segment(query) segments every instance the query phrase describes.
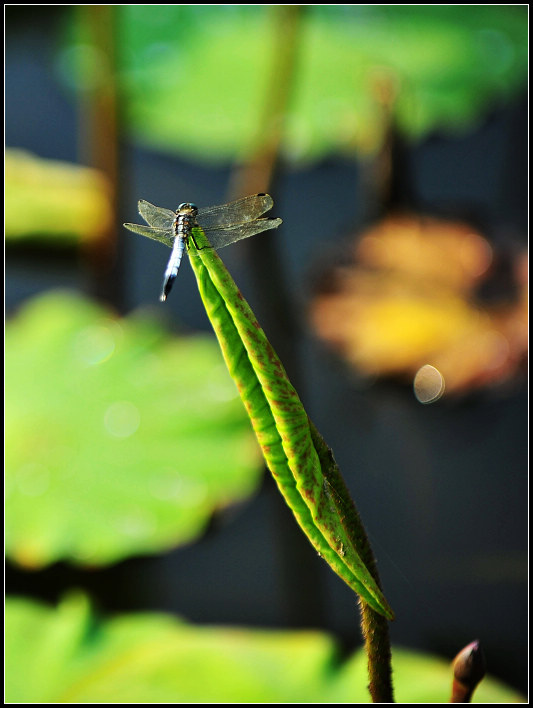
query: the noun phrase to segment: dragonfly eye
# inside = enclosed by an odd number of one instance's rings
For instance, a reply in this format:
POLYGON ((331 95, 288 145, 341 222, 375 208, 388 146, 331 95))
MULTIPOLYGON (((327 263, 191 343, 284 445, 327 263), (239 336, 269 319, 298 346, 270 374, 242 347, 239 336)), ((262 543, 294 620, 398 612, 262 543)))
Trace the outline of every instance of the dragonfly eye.
POLYGON ((198 210, 197 206, 195 204, 191 203, 181 203, 178 207, 177 211, 183 211, 181 210, 192 211, 197 212, 198 210))

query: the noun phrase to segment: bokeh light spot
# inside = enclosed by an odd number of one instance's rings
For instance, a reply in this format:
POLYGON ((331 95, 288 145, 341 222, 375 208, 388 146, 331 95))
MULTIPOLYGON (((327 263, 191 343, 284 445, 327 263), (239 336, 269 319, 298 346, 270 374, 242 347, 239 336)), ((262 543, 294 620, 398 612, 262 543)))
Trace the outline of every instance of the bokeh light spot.
POLYGON ((435 402, 442 396, 445 390, 445 383, 444 378, 440 371, 427 363, 419 369, 414 378, 413 384, 415 396, 420 403, 426 404, 435 402))
POLYGON ((104 415, 104 425, 108 433, 115 437, 124 438, 133 435, 138 429, 140 422, 140 414, 138 408, 130 402, 126 401, 120 401, 114 403, 108 407, 104 415))

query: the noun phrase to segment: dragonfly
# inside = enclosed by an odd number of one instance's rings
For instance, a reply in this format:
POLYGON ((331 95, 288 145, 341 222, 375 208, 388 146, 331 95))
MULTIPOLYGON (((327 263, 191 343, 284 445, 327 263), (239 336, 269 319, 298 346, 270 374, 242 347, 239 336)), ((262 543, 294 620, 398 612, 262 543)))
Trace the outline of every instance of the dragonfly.
POLYGON ((181 203, 176 211, 156 206, 145 200, 138 201, 138 211, 148 226, 125 222, 124 227, 135 233, 145 236, 164 244, 172 249, 164 276, 160 300, 165 302, 177 276, 183 253, 191 238, 197 248, 192 229, 198 226, 202 228, 209 242, 209 246, 217 250, 237 241, 279 226, 282 222, 282 218, 262 217, 273 205, 273 198, 267 194, 261 193, 242 198, 225 204, 199 208, 195 204, 188 202, 181 203))

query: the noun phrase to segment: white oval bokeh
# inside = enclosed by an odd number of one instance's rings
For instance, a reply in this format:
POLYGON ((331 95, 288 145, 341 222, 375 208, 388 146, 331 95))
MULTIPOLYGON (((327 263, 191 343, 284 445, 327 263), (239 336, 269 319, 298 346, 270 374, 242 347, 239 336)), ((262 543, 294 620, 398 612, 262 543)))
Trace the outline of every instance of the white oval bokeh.
POLYGON ((445 381, 441 372, 432 365, 426 364, 419 369, 414 378, 413 385, 415 395, 418 401, 423 404, 428 404, 436 401, 441 398, 445 390, 445 381))

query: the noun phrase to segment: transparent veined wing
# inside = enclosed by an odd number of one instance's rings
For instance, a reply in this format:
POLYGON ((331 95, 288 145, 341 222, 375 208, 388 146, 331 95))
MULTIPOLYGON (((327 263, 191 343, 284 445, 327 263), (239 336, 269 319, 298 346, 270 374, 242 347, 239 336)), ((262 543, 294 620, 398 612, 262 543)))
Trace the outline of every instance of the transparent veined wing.
POLYGON ((198 210, 197 221, 200 226, 205 230, 215 227, 223 227, 241 224, 245 222, 253 221, 272 208, 273 204, 273 200, 271 196, 267 194, 255 194, 224 204, 201 208, 198 210))
POLYGON ((233 224, 232 226, 215 228, 206 228, 205 233, 212 247, 217 250, 237 241, 254 235, 270 229, 277 228, 282 222, 282 218, 263 218, 248 222, 239 224, 233 224))
POLYGON ((153 227, 130 223, 123 223, 124 227, 131 231, 155 240, 171 248, 172 248, 175 240, 172 230, 153 227))
POLYGON ((161 207, 158 207, 145 200, 139 200, 138 205, 138 210, 143 219, 151 226, 160 229, 166 229, 171 230, 176 216, 175 212, 161 207))

